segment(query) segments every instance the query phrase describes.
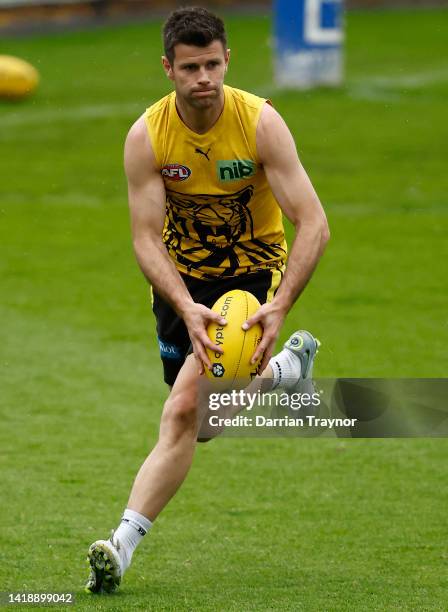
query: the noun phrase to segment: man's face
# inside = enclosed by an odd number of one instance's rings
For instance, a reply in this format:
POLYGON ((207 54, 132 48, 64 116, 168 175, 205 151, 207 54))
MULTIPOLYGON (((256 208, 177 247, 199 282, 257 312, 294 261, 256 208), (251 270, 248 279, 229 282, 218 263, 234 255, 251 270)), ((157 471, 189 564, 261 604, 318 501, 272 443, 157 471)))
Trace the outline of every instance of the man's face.
POLYGON ((230 50, 225 51, 221 42, 216 40, 206 47, 199 47, 182 44, 175 45, 175 57, 171 66, 166 57, 162 58, 164 68, 168 77, 174 82, 177 96, 181 97, 184 101, 193 107, 199 109, 212 107, 221 99, 225 72, 229 61, 230 50))

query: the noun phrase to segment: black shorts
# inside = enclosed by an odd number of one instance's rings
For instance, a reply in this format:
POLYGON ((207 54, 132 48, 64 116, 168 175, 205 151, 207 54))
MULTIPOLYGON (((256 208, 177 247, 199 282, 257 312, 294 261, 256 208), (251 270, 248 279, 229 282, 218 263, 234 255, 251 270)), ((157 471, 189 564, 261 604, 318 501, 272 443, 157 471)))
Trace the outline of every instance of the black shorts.
MULTIPOLYGON (((231 290, 238 289, 249 291, 256 297, 261 304, 271 301, 280 284, 282 273, 278 270, 264 270, 259 272, 211 281, 206 281, 189 276, 181 274, 188 290, 194 301, 210 308, 223 294, 231 290)), ((172 386, 188 354, 192 352, 190 339, 183 319, 179 317, 169 304, 165 301, 154 291, 153 296, 153 310, 157 323, 157 333, 160 351, 164 372, 164 379, 167 384, 172 386)))

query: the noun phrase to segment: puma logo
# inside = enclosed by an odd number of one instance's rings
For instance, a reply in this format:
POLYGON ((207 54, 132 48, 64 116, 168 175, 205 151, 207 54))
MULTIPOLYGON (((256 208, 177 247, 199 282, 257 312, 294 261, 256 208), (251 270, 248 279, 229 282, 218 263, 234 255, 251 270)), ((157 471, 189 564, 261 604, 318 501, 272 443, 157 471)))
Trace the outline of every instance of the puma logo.
POLYGON ((195 151, 195 152, 204 156, 209 162, 210 160, 208 154, 211 150, 211 148, 208 148, 207 152, 202 151, 200 148, 196 148, 195 151))

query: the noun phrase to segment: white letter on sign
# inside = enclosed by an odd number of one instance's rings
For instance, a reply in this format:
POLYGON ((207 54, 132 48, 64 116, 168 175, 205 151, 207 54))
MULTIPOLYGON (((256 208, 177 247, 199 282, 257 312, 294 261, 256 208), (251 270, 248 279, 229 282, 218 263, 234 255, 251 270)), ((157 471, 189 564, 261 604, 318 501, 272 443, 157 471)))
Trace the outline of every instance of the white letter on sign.
MULTIPOLYGON (((306 0, 305 8, 304 31, 304 37, 307 42, 311 44, 321 44, 325 45, 338 44, 342 41, 343 35, 341 30, 337 28, 323 28, 321 25, 321 10, 325 0, 306 0)), ((332 1, 340 3, 343 0, 334 0, 332 1)))

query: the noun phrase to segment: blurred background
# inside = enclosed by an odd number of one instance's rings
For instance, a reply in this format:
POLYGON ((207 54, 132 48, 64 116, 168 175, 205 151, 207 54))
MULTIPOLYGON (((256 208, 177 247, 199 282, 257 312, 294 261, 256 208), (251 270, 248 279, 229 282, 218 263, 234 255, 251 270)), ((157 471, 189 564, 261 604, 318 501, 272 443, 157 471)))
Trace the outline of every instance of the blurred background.
MULTIPOLYGON (((1 432, 4 486, 0 572, 1 590, 80 590, 85 576, 82 560, 89 544, 117 523, 136 470, 157 438, 159 415, 166 396, 147 286, 133 258, 121 151, 128 129, 144 109, 171 90, 160 66, 162 21, 172 7, 196 3, 146 0, 73 2, 0 0, 0 55, 22 58, 38 71, 40 79, 35 92, 19 99, 0 98, 0 116, 1 432)), ((269 2, 225 2, 212 3, 226 21, 232 57, 227 83, 271 99, 292 130, 301 159, 327 212, 333 238, 310 284, 287 318, 278 346, 297 328, 309 329, 323 341, 314 372, 321 377, 446 377, 448 224, 447 193, 448 10, 446 2, 350 0, 343 15, 342 74, 338 86, 297 90, 276 84, 275 10, 269 2)), ((326 440, 218 440, 200 448, 189 480, 157 522, 157 528, 136 556, 122 593, 111 603, 94 601, 98 609, 177 609, 446 610, 446 488, 443 484, 447 448, 445 440, 326 440)), ((94 606, 81 593, 80 608, 94 606)))
MULTIPOLYGON (((42 25, 49 26, 65 26, 76 23, 87 23, 93 21, 149 16, 157 13, 161 15, 177 7, 195 4, 176 0, 45 0, 0 0, 0 25, 2 31, 25 31, 42 25)), ((348 0, 345 4, 348 9, 410 7, 417 7, 430 8, 438 6, 447 6, 446 0, 348 0)), ((221 10, 232 9, 247 11, 271 10, 271 0, 215 0, 210 2, 206 0, 199 5, 221 10)))

